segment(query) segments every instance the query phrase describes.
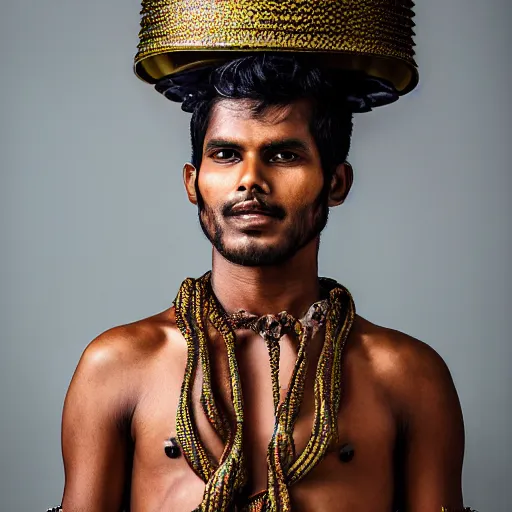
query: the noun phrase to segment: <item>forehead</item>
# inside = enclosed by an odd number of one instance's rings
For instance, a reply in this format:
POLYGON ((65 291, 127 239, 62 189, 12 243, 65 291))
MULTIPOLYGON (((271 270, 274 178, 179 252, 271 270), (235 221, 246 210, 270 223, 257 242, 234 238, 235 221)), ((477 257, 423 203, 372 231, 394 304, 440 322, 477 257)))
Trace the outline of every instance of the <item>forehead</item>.
POLYGON ((205 136, 205 143, 210 139, 234 140, 248 144, 256 144, 275 139, 293 138, 313 143, 309 125, 312 107, 307 100, 299 100, 284 106, 270 106, 262 113, 255 115, 252 109, 257 103, 252 100, 222 99, 213 106, 207 130, 205 136))

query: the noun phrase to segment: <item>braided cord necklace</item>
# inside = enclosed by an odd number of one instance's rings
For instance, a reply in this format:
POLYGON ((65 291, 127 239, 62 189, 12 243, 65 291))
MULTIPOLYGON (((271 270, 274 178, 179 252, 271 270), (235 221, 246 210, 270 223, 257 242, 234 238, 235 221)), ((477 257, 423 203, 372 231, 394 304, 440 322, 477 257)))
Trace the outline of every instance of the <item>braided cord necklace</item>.
POLYGON ((292 509, 288 487, 302 479, 322 460, 331 444, 337 441, 337 417, 341 395, 341 356, 356 313, 354 303, 348 290, 333 280, 322 278, 319 284, 329 295, 326 317, 325 339, 316 370, 314 389, 315 406, 312 433, 304 450, 297 458, 293 438, 293 431, 303 398, 308 360, 308 344, 312 337, 311 326, 282 313, 283 323, 298 339, 298 354, 285 399, 280 404, 279 365, 279 337, 271 333, 264 337, 269 352, 275 417, 274 431, 267 452, 268 474, 268 489, 254 500, 244 498, 247 481, 243 437, 244 412, 241 382, 236 356, 236 329, 241 325, 228 316, 214 295, 211 286, 211 272, 198 279, 186 279, 181 286, 175 301, 176 322, 187 343, 188 351, 187 361, 177 413, 177 436, 188 464, 206 484, 202 502, 194 512, 223 512, 232 511, 287 512, 292 509), (220 410, 213 393, 207 331, 208 324, 212 325, 220 334, 226 349, 229 372, 229 384, 235 420, 230 423, 220 410), (201 395, 201 407, 208 420, 225 445, 219 461, 215 460, 205 447, 198 433, 192 406, 192 388, 196 375, 199 362, 203 376, 201 395))

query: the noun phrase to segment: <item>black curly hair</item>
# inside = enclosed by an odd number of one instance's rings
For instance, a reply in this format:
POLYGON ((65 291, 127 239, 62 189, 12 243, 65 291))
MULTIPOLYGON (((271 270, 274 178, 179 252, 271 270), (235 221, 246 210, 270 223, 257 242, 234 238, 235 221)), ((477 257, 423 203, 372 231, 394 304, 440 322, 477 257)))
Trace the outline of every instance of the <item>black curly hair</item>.
POLYGON ((192 164, 199 170, 201 166, 204 140, 213 106, 223 99, 251 99, 251 111, 255 117, 263 115, 269 107, 284 106, 298 100, 305 99, 311 102, 312 110, 310 122, 310 129, 320 155, 322 167, 326 176, 331 176, 335 168, 346 160, 349 151, 353 126, 353 109, 347 99, 349 86, 353 87, 355 75, 345 72, 336 76, 318 68, 295 55, 263 53, 245 56, 222 64, 216 67, 204 68, 163 80, 155 87, 170 99, 182 102, 182 109, 192 113, 190 128, 192 148, 192 164))

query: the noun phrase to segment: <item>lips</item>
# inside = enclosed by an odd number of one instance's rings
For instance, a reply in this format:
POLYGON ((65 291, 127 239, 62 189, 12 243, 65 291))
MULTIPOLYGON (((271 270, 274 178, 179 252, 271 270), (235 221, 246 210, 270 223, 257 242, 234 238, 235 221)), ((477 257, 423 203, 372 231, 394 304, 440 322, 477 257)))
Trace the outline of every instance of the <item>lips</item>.
POLYGON ((254 209, 250 209, 252 210, 242 210, 231 213, 230 216, 261 216, 276 217, 270 213, 266 211, 254 209))
POLYGON ((253 202, 248 202, 232 207, 227 215, 230 216, 259 216, 259 215, 271 217, 277 217, 277 215, 273 213, 271 209, 263 206, 259 203, 253 202))
POLYGON ((268 206, 257 201, 252 200, 236 204, 223 213, 237 228, 244 232, 249 231, 259 231, 270 229, 278 219, 285 217, 280 215, 281 211, 278 207, 268 206))

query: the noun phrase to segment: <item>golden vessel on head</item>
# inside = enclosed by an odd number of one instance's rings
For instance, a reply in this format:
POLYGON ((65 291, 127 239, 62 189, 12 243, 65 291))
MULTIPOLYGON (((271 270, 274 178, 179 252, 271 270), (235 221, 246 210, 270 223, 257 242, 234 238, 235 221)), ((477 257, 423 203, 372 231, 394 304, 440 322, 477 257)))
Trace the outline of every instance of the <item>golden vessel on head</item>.
POLYGON ((418 72, 414 57, 413 0, 142 0, 139 50, 135 58, 135 72, 142 80, 154 84, 164 77, 186 70, 239 57, 241 52, 295 52, 314 59, 315 64, 341 69, 364 71, 367 75, 389 81, 401 95, 411 91, 418 84, 418 72))

